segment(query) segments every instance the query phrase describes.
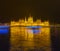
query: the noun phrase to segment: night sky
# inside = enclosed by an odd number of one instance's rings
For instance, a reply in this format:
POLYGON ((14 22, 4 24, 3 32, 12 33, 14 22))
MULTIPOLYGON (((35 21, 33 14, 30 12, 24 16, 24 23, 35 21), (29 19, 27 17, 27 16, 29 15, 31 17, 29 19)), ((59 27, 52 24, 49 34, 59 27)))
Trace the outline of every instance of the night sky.
POLYGON ((34 18, 34 20, 39 19, 45 20, 49 20, 50 22, 59 23, 60 23, 59 19, 60 21, 60 0, 0 0, 0 22, 8 22, 12 20, 18 20, 20 17, 21 19, 25 17, 25 16, 28 17, 30 13, 34 18))

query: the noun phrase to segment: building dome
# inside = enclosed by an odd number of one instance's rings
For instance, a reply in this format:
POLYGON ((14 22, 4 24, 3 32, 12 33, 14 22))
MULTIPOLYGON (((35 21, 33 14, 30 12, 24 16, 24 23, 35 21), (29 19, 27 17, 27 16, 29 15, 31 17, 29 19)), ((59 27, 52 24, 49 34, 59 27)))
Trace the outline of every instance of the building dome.
POLYGON ((28 22, 33 23, 33 17, 31 16, 28 17, 28 22))

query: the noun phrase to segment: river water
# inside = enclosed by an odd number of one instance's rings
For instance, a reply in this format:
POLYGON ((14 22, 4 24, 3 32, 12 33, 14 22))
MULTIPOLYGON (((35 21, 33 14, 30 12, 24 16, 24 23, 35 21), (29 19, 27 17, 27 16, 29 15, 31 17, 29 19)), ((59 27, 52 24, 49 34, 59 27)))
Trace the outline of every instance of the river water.
POLYGON ((28 27, 20 27, 18 26, 14 27, 16 26, 11 27, 7 26, 0 26, 0 51, 60 51, 60 27, 37 27, 33 26, 32 28, 32 26, 28 27))
POLYGON ((10 47, 10 51, 51 51, 51 40, 50 33, 51 35, 50 31, 50 27, 46 27, 36 28, 22 27, 10 27, 11 32, 10 30, 11 35, 10 38, 10 42, 11 46, 10 47))

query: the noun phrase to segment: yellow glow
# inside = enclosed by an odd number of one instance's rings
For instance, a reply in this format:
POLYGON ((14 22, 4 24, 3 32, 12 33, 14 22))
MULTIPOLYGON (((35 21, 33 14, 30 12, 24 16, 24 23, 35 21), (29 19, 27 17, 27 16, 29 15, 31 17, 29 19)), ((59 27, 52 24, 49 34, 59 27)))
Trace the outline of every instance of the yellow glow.
POLYGON ((33 22, 33 17, 31 16, 30 15, 27 22, 26 17, 24 21, 23 18, 21 21, 21 18, 18 22, 12 21, 11 22, 11 26, 17 25, 28 26, 38 26, 36 25, 43 26, 49 26, 49 21, 40 22, 42 21, 40 20, 35 21, 37 22, 33 22))
MULTIPOLYGON (((11 42, 13 45, 14 46, 17 47, 16 43, 17 43, 19 37, 19 39, 21 39, 20 36, 24 38, 24 40, 33 41, 34 41, 35 36, 36 37, 40 39, 38 40, 41 41, 39 45, 36 45, 41 47, 46 46, 50 46, 50 28, 48 27, 49 28, 44 27, 37 29, 42 31, 37 34, 34 34, 31 28, 21 27, 11 27, 11 42), (14 40, 14 38, 15 38, 15 39, 14 40), (16 46, 15 46, 15 45, 16 45, 16 46)), ((11 22, 11 26, 19 25, 22 26, 49 26, 49 21, 41 22, 41 20, 37 20, 36 22, 33 22, 33 17, 30 16, 28 19, 28 22, 25 17, 25 20, 19 20, 18 22, 12 21, 11 22)), ((35 41, 34 43, 29 43, 31 44, 27 43, 23 46, 32 46, 33 45, 34 47, 35 43, 34 45, 35 41)), ((51 49, 47 50, 48 51, 51 49)))
MULTIPOLYGON (((40 21, 42 20, 38 20, 35 22, 33 22, 33 17, 29 16, 28 21, 27 21, 25 17, 25 21, 23 20, 19 20, 19 22, 11 21, 11 26, 17 25, 26 26, 49 26, 49 22, 48 21, 42 22, 40 21)), ((26 35, 25 38, 27 37, 27 33, 28 35, 28 39, 31 38, 29 39, 33 39, 34 35, 33 37, 33 32, 29 29, 23 27, 21 28, 16 28, 18 27, 14 28, 15 27, 11 28, 11 32, 15 31, 15 32, 19 31, 18 32, 20 31, 21 33, 26 35), (30 32, 27 32, 28 29, 30 32), (24 32, 25 32, 25 33, 24 34, 24 32)), ((50 29, 51 28, 45 28, 43 27, 38 29, 42 31, 39 33, 44 32, 49 34, 50 32, 49 33, 50 29)))

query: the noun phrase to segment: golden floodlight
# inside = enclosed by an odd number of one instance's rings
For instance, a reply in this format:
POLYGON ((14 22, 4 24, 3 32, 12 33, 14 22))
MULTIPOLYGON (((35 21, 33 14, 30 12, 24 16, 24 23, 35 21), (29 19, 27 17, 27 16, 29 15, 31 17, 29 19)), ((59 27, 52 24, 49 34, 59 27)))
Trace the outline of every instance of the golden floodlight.
MULTIPOLYGON (((21 39, 22 40, 34 41, 34 38, 39 38, 39 41, 40 41, 39 45, 36 45, 37 46, 43 47, 45 44, 46 46, 50 46, 50 28, 49 27, 43 27, 43 26, 49 26, 50 24, 49 24, 49 21, 44 21, 43 23, 41 20, 36 20, 34 23, 33 18, 32 16, 29 16, 28 20, 26 20, 26 16, 25 19, 22 20, 20 19, 18 22, 15 22, 15 21, 11 21, 11 24, 10 24, 11 26, 15 26, 18 25, 18 27, 11 27, 10 29, 11 29, 11 44, 13 44, 13 46, 14 46, 16 47, 20 45, 16 45, 16 44, 19 40, 18 39, 21 39), (38 26, 40 26, 41 28, 34 28, 38 26), (34 34, 35 31, 37 32, 38 31, 38 33, 34 34), (30 26, 31 28, 29 28, 30 26), (16 40, 16 43, 15 43, 16 40), (20 38, 20 37, 22 37, 20 38), (33 27, 33 28, 32 28, 33 27)), ((29 45, 29 46, 32 46, 34 43, 31 43, 29 44, 29 42, 26 42, 26 44, 24 45, 25 46, 25 45, 28 46, 29 45), (26 44, 27 44, 27 45, 26 44)), ((47 51, 50 51, 48 49, 50 49, 50 48, 47 49, 47 51)))

